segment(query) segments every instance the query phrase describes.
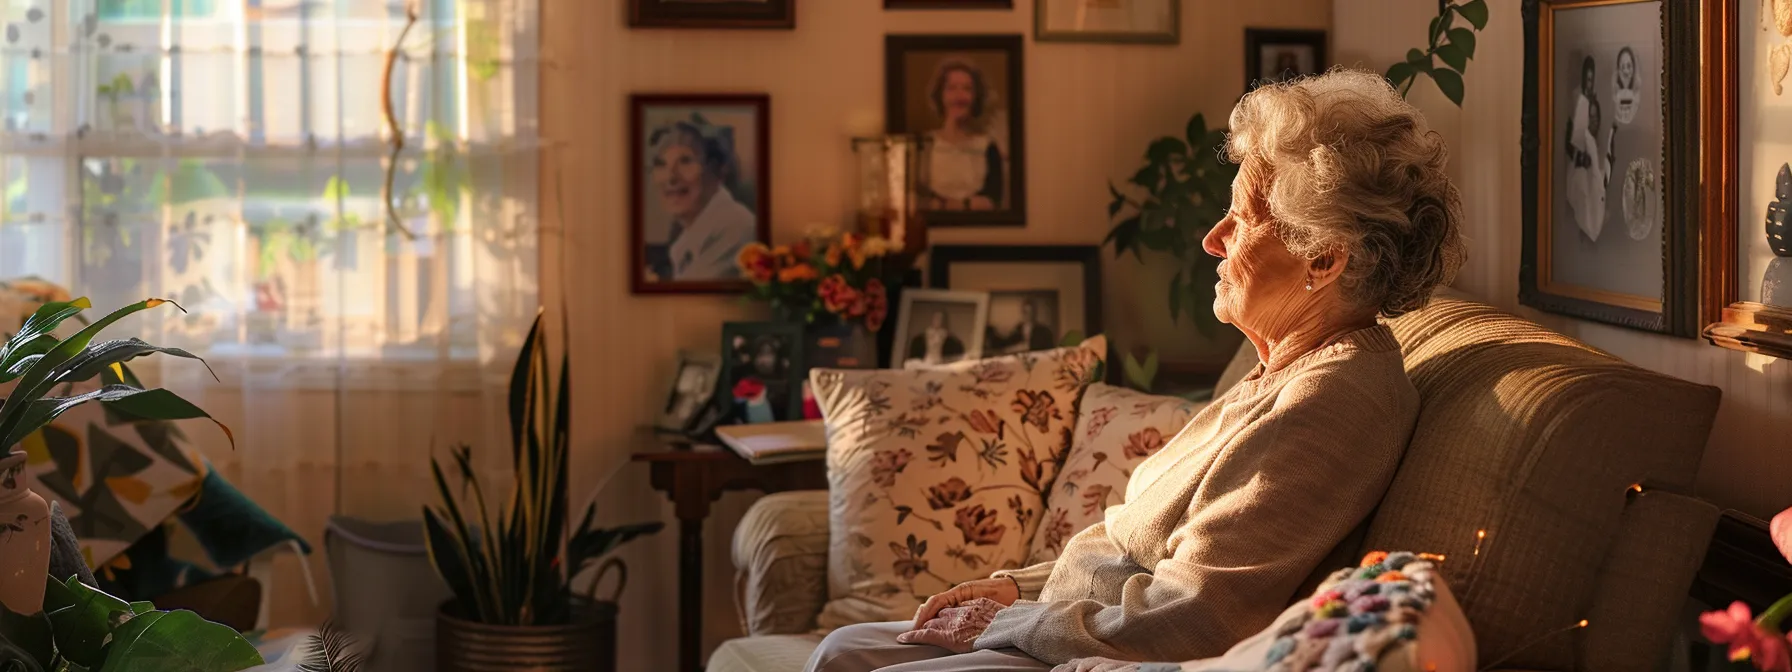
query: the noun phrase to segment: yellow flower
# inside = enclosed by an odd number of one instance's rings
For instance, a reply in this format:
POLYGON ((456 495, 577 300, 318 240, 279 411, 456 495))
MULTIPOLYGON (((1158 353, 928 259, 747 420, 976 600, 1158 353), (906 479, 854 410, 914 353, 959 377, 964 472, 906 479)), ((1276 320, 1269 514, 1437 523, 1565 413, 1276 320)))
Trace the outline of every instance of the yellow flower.
POLYGON ((887 239, 881 236, 870 236, 863 241, 862 248, 865 256, 872 258, 881 257, 891 253, 900 251, 898 247, 887 239))

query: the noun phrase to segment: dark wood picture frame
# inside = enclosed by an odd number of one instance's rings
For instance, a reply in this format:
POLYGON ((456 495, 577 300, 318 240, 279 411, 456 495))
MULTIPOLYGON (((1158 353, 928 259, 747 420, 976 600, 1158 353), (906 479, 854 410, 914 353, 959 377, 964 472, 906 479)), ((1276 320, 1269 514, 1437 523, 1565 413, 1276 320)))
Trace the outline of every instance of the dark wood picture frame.
POLYGON ((1038 42, 1175 45, 1180 43, 1181 0, 1168 0, 1170 11, 1169 24, 1167 32, 1109 32, 1087 31, 1053 31, 1047 29, 1048 13, 1047 5, 1055 0, 1035 0, 1034 39, 1038 42))
POLYGON ((796 24, 796 0, 775 0, 707 3, 671 2, 667 0, 626 0, 628 24, 631 28, 741 29, 794 29, 796 24))
MULTIPOLYGON (((1094 245, 1044 245, 1022 246, 990 245, 935 245, 930 248, 927 281, 930 288, 941 289, 962 289, 951 285, 951 269, 954 263, 1075 263, 1083 266, 1083 324, 1080 329, 1085 337, 1103 333, 1102 308, 1102 280, 1101 247, 1094 245)), ((1061 325, 1056 338, 1061 338, 1069 325, 1061 325)), ((969 288, 978 291, 986 291, 980 288, 969 288)))
POLYGON ((1555 152, 1553 93, 1553 11, 1616 4, 1607 0, 1523 0, 1525 64, 1521 149, 1523 229, 1520 274, 1520 303, 1540 310, 1647 331, 1685 337, 1698 336, 1705 280, 1701 274, 1700 225, 1701 212, 1700 183, 1711 164, 1701 162, 1699 143, 1701 101, 1699 60, 1701 18, 1698 3, 1673 0, 1634 0, 1662 4, 1664 155, 1661 162, 1664 205, 1661 218, 1663 279, 1661 301, 1594 288, 1557 284, 1551 278, 1551 231, 1553 215, 1551 154, 1541 151, 1545 143, 1555 152))
POLYGON ((1011 10, 1013 6, 1013 0, 883 0, 883 9, 888 10, 1011 10))
POLYGON ((1739 250, 1742 226, 1761 227, 1751 204, 1741 203, 1739 184, 1746 178, 1740 165, 1741 63, 1742 31, 1752 29, 1740 23, 1740 0, 1705 0, 1700 44, 1705 48, 1701 81, 1703 85, 1701 135, 1708 160, 1704 174, 1705 184, 1715 185, 1704 194, 1702 319, 1706 323, 1700 334, 1709 342, 1720 347, 1792 359, 1792 307, 1740 300, 1741 272, 1739 250))
POLYGON ((1245 28, 1245 88, 1247 92, 1256 88, 1260 82, 1261 66, 1261 50, 1264 45, 1283 44, 1292 44, 1312 48, 1315 55, 1314 72, 1300 74, 1315 74, 1324 72, 1329 68, 1328 35, 1326 30, 1245 28))
POLYGON ((649 107, 749 106, 755 109, 755 148, 758 155, 753 163, 756 200, 754 210, 757 240, 762 243, 769 242, 772 211, 770 195, 771 169, 770 120, 771 111, 769 96, 765 94, 631 94, 629 134, 627 140, 630 181, 630 252, 628 269, 631 291, 636 294, 708 294, 745 293, 751 285, 746 279, 697 281, 647 281, 642 272, 647 265, 645 236, 643 231, 645 214, 643 196, 646 186, 645 159, 641 151, 646 132, 645 119, 649 107))
POLYGON ((1019 34, 981 35, 932 35, 886 34, 885 55, 885 78, 886 130, 891 133, 916 133, 908 122, 904 55, 917 51, 951 52, 976 51, 1007 51, 1007 90, 1000 92, 1005 97, 1008 113, 1007 208, 1001 210, 977 211, 925 210, 928 227, 1025 226, 1027 215, 1027 181, 1025 120, 1024 51, 1025 37, 1019 34))

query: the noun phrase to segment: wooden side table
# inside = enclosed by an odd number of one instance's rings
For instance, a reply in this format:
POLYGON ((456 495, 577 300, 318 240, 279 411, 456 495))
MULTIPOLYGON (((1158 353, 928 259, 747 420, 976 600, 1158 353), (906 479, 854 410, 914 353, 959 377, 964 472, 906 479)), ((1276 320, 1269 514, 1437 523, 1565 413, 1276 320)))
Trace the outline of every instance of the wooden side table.
POLYGON ((755 490, 771 493, 793 490, 827 488, 825 461, 820 458, 764 465, 753 465, 726 447, 669 440, 659 442, 659 447, 632 455, 632 461, 649 463, 651 487, 666 494, 674 505, 679 524, 680 551, 679 555, 678 668, 681 672, 701 672, 702 544, 702 526, 710 511, 711 504, 725 492, 733 490, 755 490))

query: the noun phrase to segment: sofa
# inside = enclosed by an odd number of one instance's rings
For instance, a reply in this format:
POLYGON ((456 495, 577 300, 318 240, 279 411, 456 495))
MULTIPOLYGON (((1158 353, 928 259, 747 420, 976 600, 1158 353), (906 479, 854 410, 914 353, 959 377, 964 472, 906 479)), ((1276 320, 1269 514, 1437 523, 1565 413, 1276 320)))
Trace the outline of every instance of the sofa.
MULTIPOLYGON (((1343 564, 1363 550, 1409 550, 1443 555, 1442 570, 1473 628, 1482 667, 1535 670, 1636 670, 1657 668, 1678 627, 1681 606, 1719 516, 1717 507, 1683 494, 1690 492, 1719 401, 1719 390, 1644 370, 1543 327, 1450 293, 1421 310, 1387 321, 1401 343, 1407 372, 1422 397, 1422 410, 1403 460, 1380 506, 1354 538, 1332 555, 1343 564)), ((710 672, 766 672, 799 670, 821 638, 814 619, 827 599, 828 499, 825 490, 770 494, 754 504, 736 531, 732 551, 737 572, 735 601, 745 636, 724 642, 709 659, 710 672)), ((1248 341, 1215 388, 1220 395, 1256 364, 1248 341)))

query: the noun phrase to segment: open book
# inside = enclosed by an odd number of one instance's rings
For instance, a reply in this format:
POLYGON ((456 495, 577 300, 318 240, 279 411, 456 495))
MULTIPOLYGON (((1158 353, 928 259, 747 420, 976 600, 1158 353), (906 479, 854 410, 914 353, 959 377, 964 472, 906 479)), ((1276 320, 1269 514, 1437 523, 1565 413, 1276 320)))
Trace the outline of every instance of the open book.
POLYGON ((822 458, 826 449, 825 429, 822 420, 728 425, 715 427, 717 438, 751 464, 769 464, 822 458))

